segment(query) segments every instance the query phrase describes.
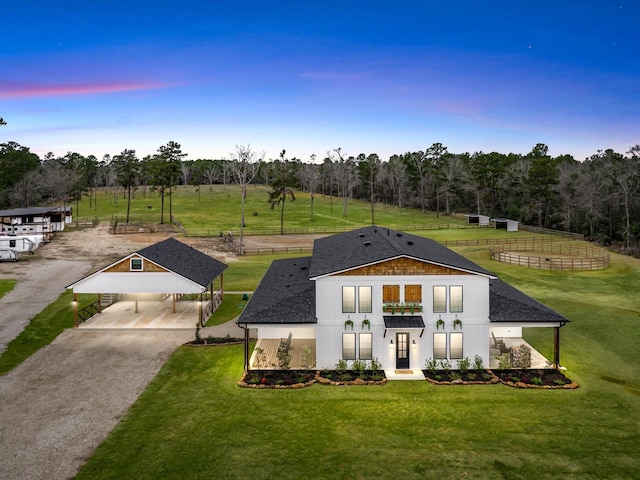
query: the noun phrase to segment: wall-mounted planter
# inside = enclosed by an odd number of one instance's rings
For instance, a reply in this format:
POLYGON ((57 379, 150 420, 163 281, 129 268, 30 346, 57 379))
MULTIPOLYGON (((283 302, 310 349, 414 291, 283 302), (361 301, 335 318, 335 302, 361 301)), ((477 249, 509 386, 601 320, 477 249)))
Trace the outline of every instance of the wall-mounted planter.
POLYGON ((455 319, 453 322, 453 327, 454 331, 458 326, 461 330, 462 328, 462 323, 460 319, 455 319))
POLYGON ((365 325, 369 331, 370 329, 370 322, 369 320, 365 318, 362 322, 362 328, 364 331, 365 325))
POLYGON ((349 319, 345 321, 345 330, 351 329, 352 331, 353 329, 353 321, 349 319))
POLYGON ((445 328, 445 324, 444 320, 440 319, 439 318, 436 322, 436 330, 439 330, 441 326, 444 331, 445 328))

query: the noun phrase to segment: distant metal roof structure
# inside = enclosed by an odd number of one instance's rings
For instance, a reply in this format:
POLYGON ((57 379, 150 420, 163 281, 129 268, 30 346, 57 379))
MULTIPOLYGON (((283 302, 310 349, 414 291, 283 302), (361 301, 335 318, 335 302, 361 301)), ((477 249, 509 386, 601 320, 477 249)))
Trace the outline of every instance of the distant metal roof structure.
POLYGON ((504 229, 508 231, 518 231, 518 226, 520 222, 516 220, 501 218, 492 218, 490 222, 493 222, 496 229, 504 229))
POLYGON ((490 222, 490 216, 486 215, 478 214, 465 214, 464 216, 468 218, 468 224, 475 224, 483 226, 488 226, 490 222))

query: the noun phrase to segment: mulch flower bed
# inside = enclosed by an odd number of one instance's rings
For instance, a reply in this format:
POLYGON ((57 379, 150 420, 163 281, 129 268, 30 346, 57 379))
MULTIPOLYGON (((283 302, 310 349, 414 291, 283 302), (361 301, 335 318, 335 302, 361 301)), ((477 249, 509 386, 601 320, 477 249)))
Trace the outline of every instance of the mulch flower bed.
POLYGON ((493 370, 501 383, 516 388, 532 388, 555 389, 574 389, 579 387, 578 383, 573 382, 558 370, 552 369, 512 369, 508 370, 493 370))
POLYGON ((318 383, 330 385, 384 385, 387 381, 383 370, 371 371, 366 371, 361 374, 351 370, 339 372, 335 370, 323 370, 317 372, 316 377, 318 383))
POLYGON ((263 388, 284 389, 288 388, 297 389, 307 387, 316 383, 315 372, 304 370, 252 370, 244 373, 241 379, 238 383, 239 386, 245 388, 263 388))
POLYGON ((202 338, 197 340, 193 340, 184 344, 184 345, 189 346, 205 346, 228 345, 232 345, 244 343, 244 339, 239 338, 227 337, 210 337, 202 338))
POLYGON ((452 370, 448 371, 442 370, 423 370, 423 373, 427 381, 433 384, 440 385, 455 385, 478 384, 497 384, 500 380, 489 370, 482 370, 478 371, 474 370, 469 370, 463 373, 459 371, 452 370))

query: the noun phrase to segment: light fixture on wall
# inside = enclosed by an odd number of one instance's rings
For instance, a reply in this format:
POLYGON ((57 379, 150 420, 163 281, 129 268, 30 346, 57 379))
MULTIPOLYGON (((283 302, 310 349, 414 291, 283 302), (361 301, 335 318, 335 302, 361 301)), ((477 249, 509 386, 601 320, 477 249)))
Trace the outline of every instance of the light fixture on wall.
POLYGON ((417 345, 415 339, 413 339, 412 342, 412 346, 413 348, 417 348, 417 345))

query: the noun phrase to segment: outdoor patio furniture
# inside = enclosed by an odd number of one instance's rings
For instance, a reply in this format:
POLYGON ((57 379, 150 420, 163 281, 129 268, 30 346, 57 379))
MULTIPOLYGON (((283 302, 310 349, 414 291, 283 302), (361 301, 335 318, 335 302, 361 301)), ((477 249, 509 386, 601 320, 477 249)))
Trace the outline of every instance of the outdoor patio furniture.
POLYGON ((511 348, 507 347, 503 339, 499 337, 497 339, 492 331, 491 333, 493 340, 493 348, 494 348, 499 350, 501 354, 505 353, 509 353, 511 350, 511 348))

